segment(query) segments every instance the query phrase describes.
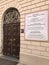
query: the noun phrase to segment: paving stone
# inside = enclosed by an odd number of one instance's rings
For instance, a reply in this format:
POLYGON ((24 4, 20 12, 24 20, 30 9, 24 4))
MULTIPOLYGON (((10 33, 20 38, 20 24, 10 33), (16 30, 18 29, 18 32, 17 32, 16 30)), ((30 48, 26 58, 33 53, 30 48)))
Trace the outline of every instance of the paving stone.
POLYGON ((15 62, 3 59, 0 58, 0 65, 16 65, 18 63, 15 62))

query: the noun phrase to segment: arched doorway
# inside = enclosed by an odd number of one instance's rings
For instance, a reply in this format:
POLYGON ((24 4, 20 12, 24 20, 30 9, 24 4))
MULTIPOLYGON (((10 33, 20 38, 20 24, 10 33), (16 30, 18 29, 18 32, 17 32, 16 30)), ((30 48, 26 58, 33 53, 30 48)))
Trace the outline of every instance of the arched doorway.
POLYGON ((9 8, 4 12, 3 19, 3 55, 10 56, 11 57, 15 57, 19 59, 20 49, 20 15, 17 9, 12 7, 10 8, 9 8))

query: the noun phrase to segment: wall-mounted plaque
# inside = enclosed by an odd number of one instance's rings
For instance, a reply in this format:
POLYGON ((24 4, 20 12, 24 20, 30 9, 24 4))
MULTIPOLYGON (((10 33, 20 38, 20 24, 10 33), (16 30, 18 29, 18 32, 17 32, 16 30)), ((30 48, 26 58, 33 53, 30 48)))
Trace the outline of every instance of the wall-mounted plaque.
POLYGON ((45 11, 34 12, 36 13, 27 14, 26 16, 25 29, 25 38, 26 40, 30 40, 43 41, 48 41, 49 39, 49 35, 48 37, 49 33, 48 28, 49 25, 47 24, 49 24, 48 19, 48 10, 43 10, 45 11))

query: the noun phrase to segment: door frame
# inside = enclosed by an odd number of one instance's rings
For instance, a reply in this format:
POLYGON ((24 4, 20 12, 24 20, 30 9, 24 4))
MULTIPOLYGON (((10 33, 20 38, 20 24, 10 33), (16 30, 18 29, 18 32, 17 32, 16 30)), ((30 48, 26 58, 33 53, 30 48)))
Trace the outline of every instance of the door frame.
MULTIPOLYGON (((2 19, 3 19, 2 22, 3 20, 2 26, 2 28, 4 24, 6 24, 4 20, 6 18, 4 18, 7 13, 10 9, 14 9, 18 12, 19 18, 19 23, 20 21, 20 14, 17 8, 11 7, 7 9, 4 13, 2 19)), ((2 55, 3 53, 3 28, 2 30, 2 55)))

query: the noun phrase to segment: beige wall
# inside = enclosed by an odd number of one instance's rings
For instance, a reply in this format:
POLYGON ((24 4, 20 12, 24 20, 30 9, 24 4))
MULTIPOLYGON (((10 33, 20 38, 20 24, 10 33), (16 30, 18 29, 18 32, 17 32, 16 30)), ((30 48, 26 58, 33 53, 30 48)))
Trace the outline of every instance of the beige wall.
MULTIPOLYGON (((2 28, 3 30, 2 26, 3 22, 2 24, 2 16, 5 10, 10 7, 14 7, 18 9, 20 13, 20 26, 21 24, 20 29, 24 29, 25 17, 27 14, 38 11, 42 10, 49 9, 49 0, 5 0, 7 1, 2 0, 1 2, 0 0, 0 31, 1 29, 0 34, 0 48, 2 48, 2 42, 3 44, 2 39, 2 35, 1 37, 2 33, 2 28)), ((34 55, 44 57, 49 58, 49 43, 47 42, 40 42, 30 41, 26 41, 24 38, 24 33, 20 33, 20 40, 21 46, 20 53, 30 55, 34 55)))
MULTIPOLYGON (((26 41, 24 38, 24 33, 22 34, 21 32, 21 53, 27 54, 30 55, 34 55, 38 56, 45 57, 49 58, 49 43, 47 42, 40 42, 30 41, 26 41)), ((21 0, 23 1, 19 0, 20 3, 18 4, 22 6, 19 7, 21 7, 19 11, 20 11, 21 17, 21 29, 24 28, 25 18, 26 15, 30 13, 42 10, 47 9, 49 8, 49 0, 21 0)))

